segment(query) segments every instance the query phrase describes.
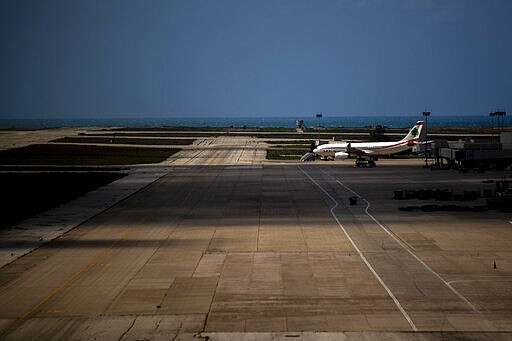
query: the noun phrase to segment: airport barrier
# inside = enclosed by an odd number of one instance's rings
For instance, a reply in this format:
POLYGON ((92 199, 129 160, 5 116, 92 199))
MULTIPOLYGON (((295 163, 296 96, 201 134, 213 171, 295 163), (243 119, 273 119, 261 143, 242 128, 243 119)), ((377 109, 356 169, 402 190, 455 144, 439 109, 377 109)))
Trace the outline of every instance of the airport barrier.
POLYGON ((432 204, 417 206, 411 206, 399 207, 399 210, 408 211, 420 210, 425 212, 442 211, 464 211, 483 212, 489 209, 504 212, 512 212, 512 181, 506 180, 495 181, 493 180, 485 180, 484 183, 495 183, 495 188, 489 188, 481 190, 467 189, 460 193, 455 193, 451 190, 447 189, 406 189, 394 190, 393 200, 426 200, 445 201, 468 202, 474 202, 481 198, 485 198, 486 205, 479 205, 471 206, 460 204, 450 204, 444 205, 432 204))

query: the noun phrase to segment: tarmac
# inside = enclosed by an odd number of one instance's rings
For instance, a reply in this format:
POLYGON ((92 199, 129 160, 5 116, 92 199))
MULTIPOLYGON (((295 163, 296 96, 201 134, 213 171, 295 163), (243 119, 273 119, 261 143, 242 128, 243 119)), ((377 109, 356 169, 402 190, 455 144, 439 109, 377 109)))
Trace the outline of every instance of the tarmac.
MULTIPOLYGON (((126 176, 107 185, 90 192, 67 203, 56 207, 37 216, 27 219, 7 230, 0 230, 0 267, 5 265, 60 236, 133 194, 170 172, 173 168, 162 166, 153 166, 139 167, 135 166, 122 171, 126 176)), ((12 167, 10 172, 15 171, 17 167, 12 167)))
MULTIPOLYGON (((419 200, 392 200, 395 189, 444 188, 456 191, 467 189, 486 189, 493 185, 482 181, 510 176, 510 172, 464 173, 453 171, 432 171, 422 168, 423 160, 381 160, 375 169, 352 168, 353 160, 305 163, 264 161, 265 144, 250 137, 201 138, 163 163, 159 169, 164 175, 151 178, 123 199, 100 208, 82 223, 25 255, 0 268, 0 339, 97 339, 138 340, 146 339, 209 340, 347 340, 388 339, 392 340, 483 339, 510 340, 512 336, 512 219, 509 213, 459 211, 409 212, 398 210, 402 206, 426 204, 419 200), (350 197, 357 197, 357 205, 350 205, 350 197)), ((2 238, 2 252, 13 246, 2 238)))

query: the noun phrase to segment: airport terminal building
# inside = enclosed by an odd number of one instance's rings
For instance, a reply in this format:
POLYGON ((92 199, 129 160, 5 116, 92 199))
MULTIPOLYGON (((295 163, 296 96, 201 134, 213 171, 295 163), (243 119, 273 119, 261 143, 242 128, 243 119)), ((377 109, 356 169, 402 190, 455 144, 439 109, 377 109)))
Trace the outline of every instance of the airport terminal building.
POLYGON ((426 151, 435 161, 432 167, 437 168, 480 169, 480 170, 491 169, 504 169, 512 165, 512 132, 502 132, 499 136, 499 140, 495 142, 495 138, 483 138, 477 139, 473 138, 469 138, 463 141, 450 141, 436 140, 426 145, 426 151))

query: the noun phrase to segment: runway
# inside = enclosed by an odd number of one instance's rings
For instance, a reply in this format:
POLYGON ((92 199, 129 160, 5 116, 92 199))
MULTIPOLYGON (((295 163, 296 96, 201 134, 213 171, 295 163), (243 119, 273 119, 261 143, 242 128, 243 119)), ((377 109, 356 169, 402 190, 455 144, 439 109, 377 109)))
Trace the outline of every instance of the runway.
POLYGON ((353 169, 350 162, 299 164, 271 164, 261 161, 258 143, 247 139, 244 144, 225 138, 211 142, 212 149, 190 149, 168 160, 173 170, 148 187, 50 243, 0 269, 0 337, 4 339, 148 339, 169 338, 194 339, 194 334, 222 340, 231 337, 267 339, 270 334, 283 339, 292 334, 303 339, 314 339, 316 331, 347 336, 391 332, 394 337, 413 339, 423 332, 473 332, 474 339, 507 339, 512 328, 512 227, 510 214, 491 212, 404 212, 397 209, 404 203, 391 199, 394 189, 409 186, 449 186, 455 189, 487 186, 481 181, 495 175, 433 172, 421 168, 421 161, 383 160, 376 169, 353 169), (349 196, 359 196, 357 207, 349 205, 349 196), (495 259, 499 268, 491 268, 495 259))

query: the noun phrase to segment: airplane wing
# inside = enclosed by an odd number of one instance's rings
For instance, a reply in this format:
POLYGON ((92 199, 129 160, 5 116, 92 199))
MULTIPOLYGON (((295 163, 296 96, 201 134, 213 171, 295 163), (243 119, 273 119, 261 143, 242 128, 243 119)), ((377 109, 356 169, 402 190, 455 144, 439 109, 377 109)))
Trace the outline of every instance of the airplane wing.
POLYGON ((374 151, 369 149, 354 147, 353 146, 349 149, 351 153, 356 154, 361 156, 364 155, 369 155, 373 153, 374 153, 374 151))

